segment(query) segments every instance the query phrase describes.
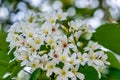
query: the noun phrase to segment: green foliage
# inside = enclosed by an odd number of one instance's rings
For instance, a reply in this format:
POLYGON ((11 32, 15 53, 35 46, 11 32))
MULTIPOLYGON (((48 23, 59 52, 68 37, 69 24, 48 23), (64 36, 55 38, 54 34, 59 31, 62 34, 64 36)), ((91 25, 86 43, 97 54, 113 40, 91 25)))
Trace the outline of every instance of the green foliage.
POLYGON ((1 31, 0 32, 0 78, 1 80, 3 76, 6 72, 10 72, 12 74, 5 79, 5 80, 9 80, 13 77, 17 75, 17 73, 23 68, 21 67, 20 66, 20 62, 15 61, 10 63, 8 62, 13 58, 13 54, 12 56, 13 53, 10 53, 10 55, 7 54, 9 49, 8 47, 8 43, 6 41, 7 32, 6 34, 3 30, 1 31))
POLYGON ((44 72, 39 68, 35 70, 32 74, 30 80, 49 80, 51 79, 46 76, 46 72, 44 72))
POLYGON ((7 71, 6 67, 8 66, 10 58, 9 57, 7 54, 8 49, 8 45, 5 40, 6 38, 6 33, 4 31, 0 31, 0 70, 1 68, 0 73, 0 80, 4 74, 4 73, 8 72, 7 71))
POLYGON ((99 80, 97 71, 92 67, 86 65, 85 67, 80 67, 79 71, 85 75, 85 80, 99 80))
POLYGON ((7 72, 6 66, 7 67, 9 63, 8 64, 9 60, 9 56, 2 51, 0 51, 0 80, 4 74, 5 73, 7 72))
POLYGON ((8 49, 9 51, 8 47, 8 43, 6 41, 7 32, 6 34, 4 31, 0 31, 0 51, 3 51, 7 53, 8 49))
POLYGON ((96 33, 94 33, 93 38, 93 40, 98 42, 105 47, 111 50, 116 53, 120 54, 120 25, 118 24, 105 24, 101 26, 96 30, 96 33))
POLYGON ((111 64, 110 63, 110 67, 113 67, 109 69, 109 72, 111 73, 109 73, 107 78, 103 78, 100 80, 120 80, 119 73, 120 75, 120 63, 114 54, 117 53, 120 54, 120 34, 119 36, 120 32, 120 25, 118 24, 105 24, 101 26, 96 30, 96 34, 95 32, 92 39, 95 41, 100 42, 98 43, 109 49, 113 51, 114 52, 116 53, 108 52, 104 52, 108 55, 108 60, 111 64))
POLYGON ((32 74, 30 80, 37 80, 40 75, 42 71, 40 68, 36 69, 32 74))
POLYGON ((7 71, 11 73, 9 76, 4 79, 5 80, 9 80, 13 78, 15 76, 20 72, 20 69, 21 71, 23 67, 20 66, 20 62, 14 61, 10 63, 7 68, 7 71))
POLYGON ((114 54, 110 52, 105 52, 108 56, 108 60, 110 63, 111 68, 112 67, 120 70, 120 63, 114 54))
POLYGON ((87 17, 86 16, 88 17, 89 15, 89 17, 92 16, 93 16, 93 14, 96 9, 83 8, 78 9, 77 7, 76 10, 77 16, 87 17))
POLYGON ((110 72, 108 76, 108 80, 120 80, 120 70, 114 68, 110 68, 110 72))

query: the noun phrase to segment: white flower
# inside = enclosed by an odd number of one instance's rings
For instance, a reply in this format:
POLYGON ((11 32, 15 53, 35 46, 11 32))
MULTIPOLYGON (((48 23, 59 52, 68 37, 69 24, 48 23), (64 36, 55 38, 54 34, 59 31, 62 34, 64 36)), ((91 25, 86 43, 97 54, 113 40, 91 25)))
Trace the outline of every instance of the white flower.
POLYGON ((70 58, 68 54, 69 53, 64 52, 64 53, 58 55, 60 56, 59 59, 61 61, 64 63, 68 62, 69 60, 70 62, 70 58))
POLYGON ((38 68, 41 68, 42 70, 47 72, 46 74, 49 78, 52 73, 55 73, 56 79, 57 80, 67 80, 71 79, 72 80, 76 80, 79 78, 80 80, 84 80, 85 78, 83 74, 78 71, 80 70, 78 70, 81 66, 82 64, 83 68, 86 64, 95 68, 100 76, 102 71, 106 65, 109 65, 109 62, 107 60, 107 56, 100 48, 102 47, 96 42, 89 42, 88 46, 83 48, 82 48, 84 43, 79 40, 83 38, 88 41, 90 39, 91 35, 94 31, 92 28, 83 21, 77 20, 71 21, 68 23, 68 27, 62 26, 65 25, 63 20, 66 20, 67 16, 67 13, 63 12, 60 8, 60 10, 48 12, 38 13, 28 13, 23 20, 12 25, 8 32, 8 35, 6 41, 10 43, 9 48, 10 46, 10 51, 7 53, 9 53, 14 49, 15 49, 14 54, 15 58, 13 59, 20 61, 22 66, 30 67, 34 70, 33 71, 38 68), (65 34, 62 30, 63 30, 67 31, 66 32, 65 34))
POLYGON ((75 32, 74 35, 76 41, 78 41, 78 40, 80 37, 82 33, 82 31, 78 30, 80 31, 75 32))
POLYGON ((85 33, 91 33, 96 32, 94 30, 91 26, 86 24, 85 22, 82 26, 82 31, 85 33))
POLYGON ((50 45, 55 43, 57 40, 57 38, 51 36, 47 36, 45 39, 45 42, 50 45))
POLYGON ((94 42, 90 41, 87 47, 84 48, 85 51, 93 51, 101 48, 101 46, 96 42, 94 42))
POLYGON ((28 12, 28 13, 24 15, 23 21, 29 21, 31 23, 35 22, 37 18, 36 15, 37 17, 36 13, 32 12, 28 12))
POLYGON ((17 21, 16 23, 14 23, 8 31, 10 33, 15 33, 18 32, 16 33, 22 32, 21 27, 21 26, 23 22, 18 23, 17 21), (17 27, 16 28, 16 26, 17 26, 17 27))
POLYGON ((80 59, 80 64, 83 66, 87 63, 88 59, 88 54, 86 53, 81 54, 79 51, 77 54, 78 55, 78 59, 80 59))
POLYGON ((50 57, 51 59, 52 57, 53 61, 56 61, 54 62, 59 63, 60 59, 60 56, 63 56, 59 54, 62 54, 62 51, 60 49, 59 51, 51 50, 48 54, 50 57))
POLYGON ((84 74, 83 74, 79 72, 78 73, 79 66, 77 64, 74 68, 73 66, 71 70, 74 74, 74 77, 70 79, 73 80, 77 80, 78 77, 80 80, 84 80, 85 79, 84 74))
POLYGON ((110 62, 107 61, 108 57, 107 54, 104 53, 104 51, 97 51, 96 53, 98 58, 100 58, 103 63, 107 65, 110 65, 110 62))
POLYGON ((23 45, 24 39, 21 35, 20 37, 16 32, 16 34, 12 33, 10 34, 8 34, 8 36, 6 40, 6 41, 10 42, 10 46, 9 44, 10 50, 11 50, 16 47, 23 46, 25 45, 23 45))
POLYGON ((39 21, 43 22, 46 21, 46 15, 48 15, 48 12, 41 12, 43 13, 38 13, 39 19, 39 21))
POLYGON ((39 35, 35 35, 33 38, 35 44, 40 47, 40 46, 44 44, 45 36, 40 34, 39 35))
POLYGON ((36 34, 37 29, 34 27, 37 26, 35 23, 24 22, 21 26, 22 26, 22 32, 23 30, 22 34, 23 32, 23 36, 25 36, 29 38, 33 38, 36 34), (25 26, 26 26, 26 27, 25 28, 25 26))
POLYGON ((72 33, 68 39, 70 43, 71 41, 71 43, 75 44, 74 35, 72 33))
POLYGON ((21 63, 21 67, 22 66, 26 65, 27 67, 29 60, 29 55, 30 55, 26 48, 24 47, 16 49, 16 52, 15 50, 14 54, 17 60, 23 61, 21 63))
POLYGON ((52 28, 51 30, 52 26, 51 28, 52 24, 48 22, 46 22, 41 26, 40 31, 43 33, 41 34, 47 35, 51 34, 52 30, 51 32, 52 28))
POLYGON ((48 13, 46 16, 45 14, 45 19, 46 21, 54 24, 58 18, 56 14, 56 12, 52 12, 48 13))
POLYGON ((110 65, 110 64, 107 60, 106 62, 107 57, 106 53, 105 55, 103 51, 99 51, 93 52, 95 51, 90 51, 88 55, 89 60, 88 61, 88 66, 93 66, 97 71, 99 75, 99 79, 101 76, 101 74, 100 73, 104 70, 102 69, 106 66, 104 65, 110 65))
MULTIPOLYGON (((34 70, 38 68, 39 68, 39 61, 40 59, 35 58, 31 58, 30 57, 28 66, 32 68, 34 70)), ((31 55, 31 57, 32 57, 32 56, 31 55)))
POLYGON ((25 44, 25 45, 28 49, 30 52, 31 55, 33 53, 36 52, 37 48, 38 50, 40 46, 36 44, 35 44, 34 40, 30 38, 29 40, 28 38, 25 44))
POLYGON ((69 43, 68 45, 67 35, 66 37, 65 35, 59 39, 58 43, 59 45, 64 51, 69 53, 69 45, 68 47, 69 43))
POLYGON ((69 25, 71 30, 69 31, 73 30, 71 31, 77 30, 75 31, 79 30, 82 25, 80 20, 74 20, 76 21, 71 21, 67 24, 69 25))
POLYGON ((68 13, 65 13, 61 10, 63 9, 59 9, 56 14, 57 14, 58 20, 66 20, 67 14, 68 13))
POLYGON ((101 59, 106 65, 110 65, 110 62, 107 61, 108 57, 107 54, 104 54, 101 59))
POLYGON ((60 32, 58 28, 61 26, 58 24, 52 24, 51 27, 51 36, 55 37, 53 36, 59 36, 60 34, 60 32))
POLYGON ((51 77, 49 76, 56 70, 57 70, 56 66, 55 68, 56 62, 52 61, 51 61, 47 62, 47 64, 45 66, 45 70, 47 70, 47 74, 46 72, 47 77, 51 77))
POLYGON ((64 65, 66 66, 63 67, 63 69, 59 69, 59 68, 54 72, 58 74, 58 75, 56 79, 59 80, 68 80, 68 78, 70 78, 74 77, 74 74, 70 71, 69 70, 69 66, 64 65))
POLYGON ((67 36, 63 35, 65 36, 60 37, 58 41, 58 45, 62 48, 64 52, 69 53, 71 52, 69 50, 70 48, 76 50, 77 47, 73 44, 72 43, 68 43, 68 41, 67 36))
POLYGON ((97 56, 97 55, 94 51, 90 51, 88 55, 89 60, 88 61, 88 66, 94 66, 96 60, 97 61, 98 61, 97 56))
POLYGON ((80 62, 79 58, 78 60, 77 58, 77 54, 75 53, 73 53, 70 58, 69 65, 68 63, 69 67, 73 67, 75 64, 79 64, 80 62))

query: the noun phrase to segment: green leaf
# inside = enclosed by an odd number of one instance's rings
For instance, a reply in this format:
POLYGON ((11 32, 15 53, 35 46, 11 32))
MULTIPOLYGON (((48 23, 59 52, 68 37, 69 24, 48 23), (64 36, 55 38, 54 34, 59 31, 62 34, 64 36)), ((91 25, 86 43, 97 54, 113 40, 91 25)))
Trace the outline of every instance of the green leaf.
POLYGON ((102 74, 100 80, 108 80, 108 78, 106 74, 102 74))
POLYGON ((37 80, 40 75, 42 71, 40 68, 36 69, 32 74, 30 80, 37 80))
POLYGON ((7 33, 3 31, 0 31, 0 51, 3 51, 7 53, 8 49, 9 51, 8 47, 8 43, 6 41, 7 33))
POLYGON ((8 66, 9 62, 9 56, 2 51, 0 51, 0 80, 2 77, 6 72, 7 71, 6 68, 8 66))
POLYGON ((115 53, 109 52, 105 52, 108 56, 108 60, 110 63, 111 68, 112 67, 120 70, 120 63, 114 54, 115 53))
POLYGON ((52 80, 46 76, 46 72, 41 70, 42 69, 38 68, 32 73, 30 80, 52 80))
POLYGON ((92 67, 88 66, 84 66, 86 67, 81 67, 79 68, 79 72, 83 73, 85 76, 85 80, 99 80, 97 71, 92 67))
POLYGON ((13 53, 12 51, 10 55, 7 54, 9 49, 8 47, 8 43, 6 41, 7 32, 6 34, 4 31, 0 31, 0 80, 2 79, 3 80, 2 78, 3 76, 6 72, 10 72, 12 74, 5 79, 5 80, 9 80, 16 75, 17 75, 17 74, 22 68, 21 66, 20 68, 20 63, 15 61, 11 63, 8 62, 12 59, 13 59, 14 55, 13 57, 13 53))
MULTIPOLYGON (((2 79, 3 75, 7 72, 6 67, 7 65, 8 67, 8 63, 6 61, 0 60, 0 79, 2 79)), ((1 54, 1 53, 0 52, 0 54, 1 54)), ((4 57, 4 56, 3 55, 3 57, 4 57)))
POLYGON ((64 63, 62 62, 60 62, 55 66, 61 68, 62 69, 64 65, 64 63))
POLYGON ((6 69, 9 64, 10 57, 7 55, 8 48, 8 44, 5 40, 7 35, 6 34, 4 31, 0 31, 0 78, 1 80, 3 76, 7 71, 7 69, 6 69))
POLYGON ((12 73, 7 77, 3 79, 5 80, 11 80, 14 76, 18 76, 16 75, 24 68, 20 66, 20 62, 16 61, 12 61, 14 62, 11 62, 8 66, 6 70, 8 70, 6 71, 12 73))
POLYGON ((46 71, 42 72, 39 76, 38 80, 51 80, 51 78, 46 76, 46 72, 44 72, 46 71))
POLYGON ((108 76, 108 80, 120 80, 120 70, 114 68, 110 68, 110 72, 108 76))
POLYGON ((93 16, 93 14, 96 9, 83 8, 76 8, 76 12, 77 14, 76 15, 84 17, 89 16, 93 16))
POLYGON ((101 26, 96 30, 96 34, 95 32, 92 39, 95 41, 100 42, 98 43, 109 49, 116 53, 120 54, 120 25, 118 24, 105 24, 101 26))

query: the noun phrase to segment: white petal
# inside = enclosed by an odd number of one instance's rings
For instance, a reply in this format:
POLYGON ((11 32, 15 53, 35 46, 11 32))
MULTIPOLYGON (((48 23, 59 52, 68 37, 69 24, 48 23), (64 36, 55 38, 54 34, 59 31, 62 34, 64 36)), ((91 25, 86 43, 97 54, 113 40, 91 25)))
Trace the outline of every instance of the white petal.
POLYGON ((70 70, 69 69, 69 66, 68 65, 64 65, 63 69, 66 71, 70 70))
POLYGON ((47 78, 48 76, 49 78, 52 73, 51 69, 50 71, 49 69, 46 74, 47 78))
POLYGON ((57 76, 56 80, 62 80, 61 76, 57 76))
POLYGON ((73 76, 74 78, 74 74, 71 72, 67 72, 67 76, 72 78, 73 76))
POLYGON ((94 60, 94 62, 96 65, 103 66, 105 64, 100 60, 94 60))
POLYGON ((82 73, 78 73, 77 76, 80 80, 84 80, 85 78, 83 74, 82 73))
POLYGON ((78 59, 76 59, 75 62, 75 64, 79 64, 81 61, 78 59))
POLYGON ((61 69, 59 68, 55 68, 54 71, 55 72, 53 73, 60 74, 61 69))
POLYGON ((75 59, 77 55, 75 54, 77 53, 73 53, 71 57, 73 59, 75 59))
POLYGON ((78 78, 75 77, 71 78, 71 80, 78 80, 76 79, 78 78))
POLYGON ((105 64, 110 65, 110 62, 106 61, 105 64))
POLYGON ((68 80, 68 77, 63 77, 62 80, 68 80))

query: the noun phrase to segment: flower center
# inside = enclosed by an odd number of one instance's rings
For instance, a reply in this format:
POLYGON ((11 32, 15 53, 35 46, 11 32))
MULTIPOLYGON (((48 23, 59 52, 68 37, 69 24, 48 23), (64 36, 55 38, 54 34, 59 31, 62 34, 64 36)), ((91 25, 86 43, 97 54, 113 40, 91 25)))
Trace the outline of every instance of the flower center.
POLYGON ((40 44, 40 39, 36 38, 35 41, 36 44, 40 44))
POLYGON ((72 60, 68 63, 73 64, 75 62, 72 60))
POLYGON ((31 52, 34 52, 36 50, 33 46, 31 49, 31 52))
POLYGON ((53 23, 55 22, 55 19, 54 18, 50 18, 50 22, 53 23))
POLYGON ((82 61, 84 61, 84 58, 82 57, 78 58, 82 61))
POLYGON ((64 56, 62 56, 61 59, 62 61, 66 61, 66 57, 64 56))
POLYGON ((29 20, 30 23, 32 23, 34 19, 34 17, 32 15, 29 20))
POLYGON ((65 43, 63 44, 63 48, 65 48, 69 45, 66 43, 65 43))
POLYGON ((52 55, 56 58, 58 58, 58 55, 56 54, 52 55))
POLYGON ((48 34, 48 30, 44 30, 43 33, 48 34))
POLYGON ((52 32, 55 32, 56 31, 55 27, 52 27, 52 32))
POLYGON ((32 38, 33 37, 33 33, 29 32, 28 36, 32 38))
POLYGON ((58 14, 58 19, 61 19, 62 18, 62 14, 58 14))
POLYGON ((33 62, 32 67, 33 68, 37 67, 36 66, 33 62))
POLYGON ((49 69, 53 69, 55 67, 51 64, 47 67, 49 67, 49 69))
POLYGON ((61 75, 64 76, 66 75, 66 71, 65 70, 61 70, 61 75))

